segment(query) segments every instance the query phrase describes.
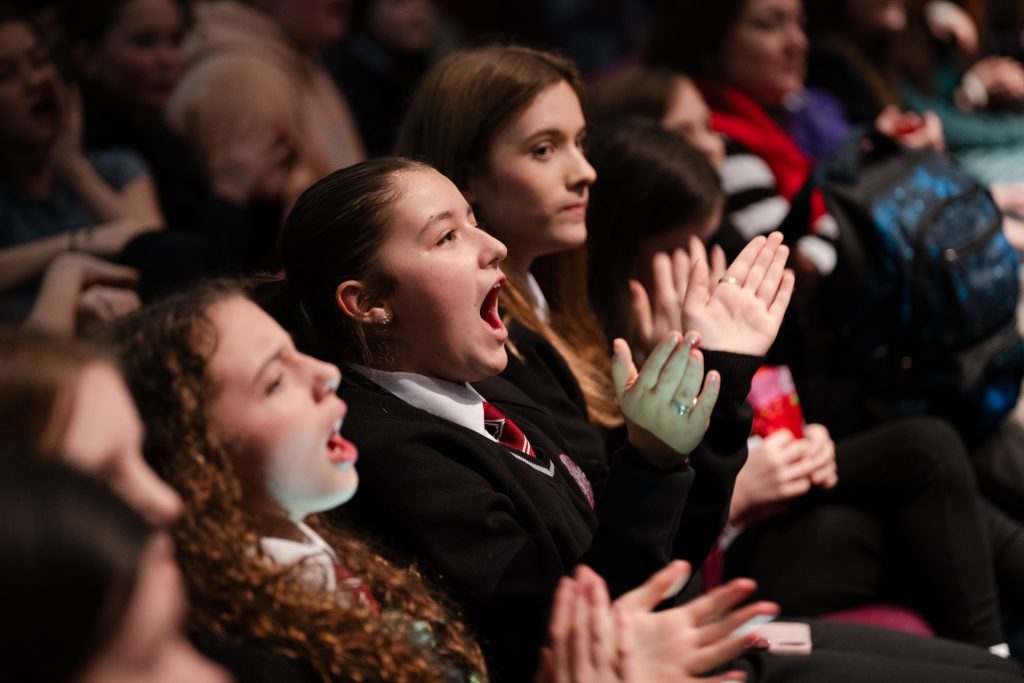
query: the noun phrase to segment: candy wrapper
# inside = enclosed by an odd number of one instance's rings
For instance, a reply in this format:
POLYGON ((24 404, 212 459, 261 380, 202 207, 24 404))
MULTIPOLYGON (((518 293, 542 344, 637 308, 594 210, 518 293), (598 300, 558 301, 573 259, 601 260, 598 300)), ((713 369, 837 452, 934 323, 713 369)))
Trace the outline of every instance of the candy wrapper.
POLYGON ((780 429, 788 429, 797 438, 803 438, 804 417, 791 373, 787 366, 763 366, 755 374, 752 380, 748 401, 754 409, 754 416, 752 434, 765 437, 780 429))

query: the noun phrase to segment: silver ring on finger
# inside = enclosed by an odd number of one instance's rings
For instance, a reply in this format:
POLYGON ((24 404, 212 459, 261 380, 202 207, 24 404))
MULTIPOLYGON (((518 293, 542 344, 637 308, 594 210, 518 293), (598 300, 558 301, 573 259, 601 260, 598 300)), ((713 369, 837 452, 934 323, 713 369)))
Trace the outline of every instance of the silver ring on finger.
POLYGON ((718 279, 718 283, 723 284, 738 285, 739 283, 738 279, 732 276, 724 276, 718 279))
POLYGON ((697 403, 697 397, 695 397, 688 403, 674 402, 678 415, 685 418, 695 407, 697 403))

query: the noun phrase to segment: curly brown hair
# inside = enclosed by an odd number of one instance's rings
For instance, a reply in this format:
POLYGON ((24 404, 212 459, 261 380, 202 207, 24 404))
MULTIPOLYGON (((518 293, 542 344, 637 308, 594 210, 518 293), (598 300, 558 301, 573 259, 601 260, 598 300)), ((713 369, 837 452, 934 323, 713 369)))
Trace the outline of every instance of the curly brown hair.
POLYGON ((189 629, 200 641, 218 645, 254 645, 309 665, 325 680, 451 681, 453 670, 482 681, 485 667, 478 645, 415 569, 398 569, 350 533, 317 520, 307 520, 322 534, 348 569, 364 580, 379 604, 381 615, 340 595, 312 589, 303 577, 303 563, 277 568, 262 551, 255 523, 242 504, 242 487, 231 458, 230 446, 207 420, 207 407, 217 391, 206 368, 219 340, 207 312, 215 303, 246 295, 243 283, 217 280, 173 296, 120 322, 115 332, 126 378, 146 426, 145 454, 150 463, 179 491, 185 502, 185 515, 175 530, 178 556, 186 580, 190 601, 189 629), (423 636, 425 622, 433 638, 423 636))

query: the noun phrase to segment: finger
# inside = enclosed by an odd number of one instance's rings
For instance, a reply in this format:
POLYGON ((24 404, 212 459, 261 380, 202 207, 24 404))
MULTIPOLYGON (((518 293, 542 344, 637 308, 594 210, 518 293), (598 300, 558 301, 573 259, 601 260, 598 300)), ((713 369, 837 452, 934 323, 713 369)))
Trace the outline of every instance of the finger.
MULTIPOLYGON (((790 465, 804 461, 813 463, 813 458, 809 457, 811 446, 805 439, 794 439, 781 446, 775 451, 778 461, 786 465, 790 465)), ((780 430, 788 433, 789 429, 780 430)))
POLYGON ((618 399, 621 402, 625 390, 630 387, 636 382, 638 375, 637 370, 633 362, 631 353, 628 343, 620 338, 613 341, 612 373, 613 381, 618 399))
POLYGON ((694 235, 691 235, 688 242, 688 251, 692 263, 699 261, 707 262, 709 260, 705 246, 701 240, 694 235))
POLYGON ((768 601, 758 601, 727 613, 720 619, 703 625, 698 628, 696 642, 700 646, 709 645, 728 637, 739 628, 756 617, 763 616, 776 617, 780 610, 778 604, 768 601))
POLYGON ((654 308, 664 313, 670 313, 677 310, 679 305, 678 293, 675 285, 672 260, 666 253, 660 252, 653 257, 652 264, 652 272, 654 283, 655 297, 654 308))
POLYGON ((676 378, 672 388, 672 393, 669 400, 675 403, 689 406, 697 397, 700 392, 702 383, 704 379, 704 361, 703 356, 699 349, 693 349, 688 352, 689 358, 682 374, 676 378))
POLYGON ((756 295, 768 306, 773 302, 783 279, 786 267, 786 263, 789 257, 789 248, 785 245, 780 245, 776 250, 762 280, 756 291, 756 295))
POLYGON ((689 254, 684 249, 676 249, 672 256, 675 277, 675 281, 677 293, 677 297, 680 304, 684 301, 690 272, 691 263, 689 254))
POLYGON ((787 481, 780 485, 779 491, 783 498, 788 499, 799 497, 805 495, 810 491, 811 485, 809 477, 805 476, 787 481))
POLYGON ((646 290, 640 282, 631 278, 628 282, 631 298, 631 304, 636 336, 642 341, 645 347, 653 345, 653 325, 651 305, 646 290))
POLYGON ((697 649, 691 653, 689 660, 694 673, 710 671, 729 664, 743 655, 753 644, 757 640, 757 636, 751 634, 744 636, 731 636, 697 649))
POLYGON ((551 644, 554 667, 559 682, 571 680, 571 667, 570 652, 571 648, 569 640, 574 615, 576 596, 575 581, 565 576, 559 583, 554 597, 552 614, 549 624, 549 636, 551 644))
POLYGON ((577 591, 576 599, 574 603, 574 609, 572 631, 570 640, 571 646, 571 663, 576 680, 588 681, 593 679, 590 629, 591 613, 590 604, 583 591, 577 591))
POLYGON ((646 612, 651 610, 661 602, 675 596, 685 585, 691 575, 690 563, 680 560, 675 560, 659 571, 654 574, 643 584, 637 588, 624 594, 615 601, 615 608, 626 613, 638 611, 646 612))
POLYGON ((97 259, 93 259, 96 263, 92 263, 86 273, 83 283, 86 287, 93 284, 105 284, 110 285, 133 286, 137 285, 139 278, 139 272, 134 268, 97 259))
POLYGON ((714 407, 717 401, 721 387, 721 378, 717 371, 712 370, 708 372, 705 378, 703 389, 697 398, 697 401, 690 413, 689 418, 694 424, 699 424, 708 425, 714 407))
MULTIPOLYGON (((653 389, 656 400, 662 403, 668 403, 676 400, 680 385, 694 361, 694 346, 697 342, 697 337, 689 337, 678 346, 666 362, 656 385, 653 389)), ((699 383, 694 391, 686 401, 690 400, 696 395, 699 388, 699 383)))
POLYGON ((695 238, 691 243, 691 260, 689 278, 685 297, 682 305, 683 311, 698 307, 702 307, 707 303, 712 287, 709 277, 710 273, 707 261, 703 254, 703 245, 695 238))
POLYGON ((711 278, 712 282, 716 282, 725 275, 727 265, 725 252, 719 245, 715 245, 712 249, 711 254, 711 278))
POLYGON ((782 235, 778 232, 773 232, 768 237, 767 241, 755 259, 749 271, 745 280, 741 281, 745 287, 749 288, 755 292, 759 291, 768 270, 781 246, 782 240, 782 235))
POLYGON ((786 269, 783 275, 782 281, 775 295, 774 299, 769 306, 769 313, 778 326, 781 324, 791 299, 795 284, 795 276, 792 270, 786 269))
POLYGON ((810 475, 810 479, 813 486, 826 487, 827 483, 834 479, 836 471, 834 464, 827 464, 813 471, 810 475))
POLYGON ((735 278, 736 282, 742 285, 745 281, 750 270, 753 264, 767 242, 767 237, 760 235, 751 240, 743 249, 733 262, 728 266, 725 276, 735 278))
POLYGON ((604 680, 612 669, 615 658, 615 648, 614 627, 608 591, 604 580, 590 569, 582 566, 578 573, 582 576, 587 596, 591 606, 590 635, 592 643, 591 652, 591 664, 599 680, 604 680))
POLYGON ((636 385, 640 390, 651 391, 658 385, 659 378, 666 364, 681 341, 681 334, 677 332, 670 332, 645 361, 636 381, 636 385))
POLYGON ((779 429, 764 437, 762 442, 764 446, 773 450, 778 450, 790 444, 796 440, 793 434, 787 429, 779 429))
POLYGON ((732 607, 748 597, 756 590, 756 582, 747 578, 737 578, 717 587, 677 609, 686 609, 693 618, 695 623, 699 624, 710 618, 716 618, 728 612, 732 607))

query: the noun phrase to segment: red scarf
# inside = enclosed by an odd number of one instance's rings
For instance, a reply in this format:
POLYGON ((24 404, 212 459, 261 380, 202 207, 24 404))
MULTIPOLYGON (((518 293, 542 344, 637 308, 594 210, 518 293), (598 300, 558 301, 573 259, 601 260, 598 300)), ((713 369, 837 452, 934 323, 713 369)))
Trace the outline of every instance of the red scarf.
MULTIPOLYGON (((737 89, 701 81, 698 85, 712 113, 712 129, 727 136, 764 161, 773 173, 779 194, 789 201, 793 200, 804 186, 813 168, 813 161, 805 155, 788 133, 755 101, 737 89)), ((824 197, 815 189, 811 196, 810 226, 827 212, 824 197)))

